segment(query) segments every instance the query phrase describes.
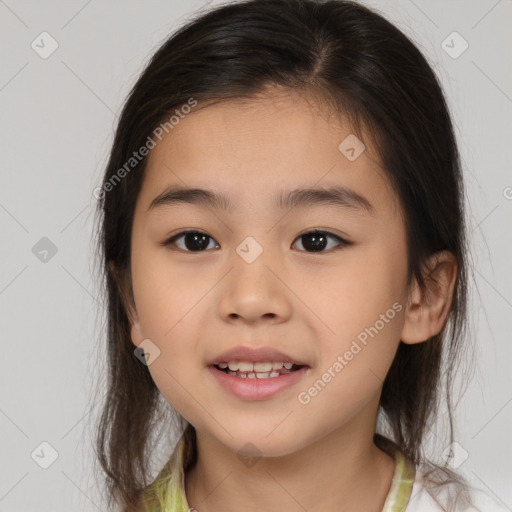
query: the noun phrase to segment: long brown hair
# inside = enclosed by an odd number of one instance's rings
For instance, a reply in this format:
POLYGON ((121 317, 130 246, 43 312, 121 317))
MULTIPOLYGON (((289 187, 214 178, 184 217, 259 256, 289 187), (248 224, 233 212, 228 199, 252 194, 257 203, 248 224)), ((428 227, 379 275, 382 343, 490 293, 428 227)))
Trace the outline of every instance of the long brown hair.
MULTIPOLYGON (((199 105, 234 98, 251 98, 272 86, 292 89, 314 97, 350 119, 356 131, 363 127, 372 135, 384 168, 400 200, 406 222, 409 283, 414 278, 425 288, 424 264, 428 256, 445 249, 454 254, 458 263, 455 288, 449 318, 443 332, 421 344, 401 344, 383 385, 380 408, 395 441, 410 460, 421 463, 425 433, 437 411, 442 380, 445 384, 450 436, 453 440, 451 383, 465 335, 467 275, 463 184, 459 156, 449 111, 438 79, 420 51, 401 31, 377 13, 355 2, 339 0, 250 0, 220 5, 192 20, 176 32, 156 51, 130 92, 120 116, 98 200, 98 258, 107 301, 106 351, 108 359, 108 383, 96 440, 97 456, 106 475, 109 503, 120 504, 125 511, 136 510, 148 483, 152 436, 169 411, 145 366, 134 355, 126 306, 133 303, 130 273, 130 243, 134 209, 144 175, 146 157, 127 169, 126 165, 133 153, 143 146, 156 127, 193 98, 199 105)), ((177 420, 176 430, 187 426, 187 436, 193 436, 193 427, 177 420)))

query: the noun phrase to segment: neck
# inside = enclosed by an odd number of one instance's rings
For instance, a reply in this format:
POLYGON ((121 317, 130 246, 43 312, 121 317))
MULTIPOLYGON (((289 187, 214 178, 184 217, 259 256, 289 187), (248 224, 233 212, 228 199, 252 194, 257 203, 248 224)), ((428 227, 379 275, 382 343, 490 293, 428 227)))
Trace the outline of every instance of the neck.
POLYGON ((251 464, 241 460, 237 455, 213 438, 197 431, 197 462, 185 475, 185 489, 188 505, 198 512, 231 512, 265 510, 286 510, 290 512, 358 512, 362 511, 381 512, 390 487, 395 467, 394 459, 373 445, 374 422, 371 428, 361 428, 370 423, 366 417, 366 421, 357 421, 351 425, 331 432, 312 443, 288 455, 276 457, 262 457, 251 464))

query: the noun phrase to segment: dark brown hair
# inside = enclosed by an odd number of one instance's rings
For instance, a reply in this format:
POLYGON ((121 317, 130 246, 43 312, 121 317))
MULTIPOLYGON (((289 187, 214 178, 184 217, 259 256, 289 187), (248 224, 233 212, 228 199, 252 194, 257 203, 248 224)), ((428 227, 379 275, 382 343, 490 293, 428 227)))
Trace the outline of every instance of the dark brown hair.
MULTIPOLYGON (((401 344, 383 385, 380 407, 396 443, 413 462, 421 463, 424 435, 437 411, 442 380, 446 383, 450 440, 453 436, 450 390, 455 363, 465 336, 467 273, 463 186, 458 151, 449 112, 439 81, 421 52, 401 31, 377 13, 355 2, 338 0, 250 0, 221 5, 197 17, 175 32, 154 54, 130 92, 119 119, 98 202, 98 254, 107 301, 107 328, 108 384, 96 441, 97 456, 106 475, 110 503, 118 503, 127 511, 137 509, 148 481, 151 435, 163 417, 157 415, 162 400, 146 366, 135 357, 126 308, 133 303, 130 273, 130 244, 134 209, 144 175, 146 157, 114 184, 113 178, 158 126, 192 98, 200 105, 237 98, 253 98, 272 87, 297 91, 316 99, 349 119, 358 134, 363 126, 377 148, 379 158, 403 208, 407 235, 409 284, 414 277, 424 289, 427 278, 424 267, 427 257, 443 249, 452 252, 458 263, 454 295, 447 323, 442 333, 420 344, 401 344)), ((193 426, 186 425, 188 439, 193 439, 193 426)))

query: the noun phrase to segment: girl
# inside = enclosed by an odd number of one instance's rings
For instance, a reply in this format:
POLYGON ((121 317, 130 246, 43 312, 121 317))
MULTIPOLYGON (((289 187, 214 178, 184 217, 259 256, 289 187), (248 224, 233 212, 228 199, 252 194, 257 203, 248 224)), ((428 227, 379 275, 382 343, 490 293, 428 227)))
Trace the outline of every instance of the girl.
MULTIPOLYGON (((464 479, 449 470, 449 457, 438 467, 424 458, 425 439, 437 411, 440 381, 450 385, 454 366, 463 346, 467 277, 462 175, 452 125, 441 87, 424 57, 403 33, 370 9, 349 1, 250 0, 222 5, 181 27, 155 54, 131 91, 121 116, 101 189, 97 193, 101 218, 99 242, 108 296, 109 387, 97 437, 98 458, 106 473, 110 502, 125 511, 208 512, 247 510, 328 512, 465 510, 478 504, 464 479), (155 480, 147 485, 157 425, 171 428, 163 413, 176 411, 178 439, 155 480)), ((454 454, 453 432, 450 414, 450 441, 444 448, 454 454)))

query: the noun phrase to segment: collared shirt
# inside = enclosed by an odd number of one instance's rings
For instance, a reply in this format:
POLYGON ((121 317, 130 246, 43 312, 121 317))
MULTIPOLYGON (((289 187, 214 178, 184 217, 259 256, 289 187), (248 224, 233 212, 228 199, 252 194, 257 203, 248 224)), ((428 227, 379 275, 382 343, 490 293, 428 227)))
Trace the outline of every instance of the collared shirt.
MULTIPOLYGON (((381 512, 443 512, 447 507, 440 502, 448 503, 455 495, 455 505, 452 512, 505 512, 509 509, 480 489, 472 488, 466 499, 460 492, 459 488, 451 483, 443 487, 438 496, 434 497, 427 489, 425 474, 416 468, 412 462, 401 452, 397 445, 385 438, 381 437, 383 449, 395 460, 395 468, 390 488, 381 512)), ((190 461, 190 453, 188 449, 184 434, 179 440, 170 458, 151 485, 146 490, 142 512, 200 512, 189 506, 186 498, 185 487, 185 475, 187 465, 190 461)))
MULTIPOLYGON (((194 512, 187 502, 185 491, 185 462, 187 458, 185 439, 183 435, 178 442, 171 457, 151 486, 147 489, 144 512, 194 512)), ((407 507, 415 479, 415 466, 398 450, 394 450, 391 454, 395 461, 395 469, 390 488, 383 507, 382 512, 409 512, 407 507)))

